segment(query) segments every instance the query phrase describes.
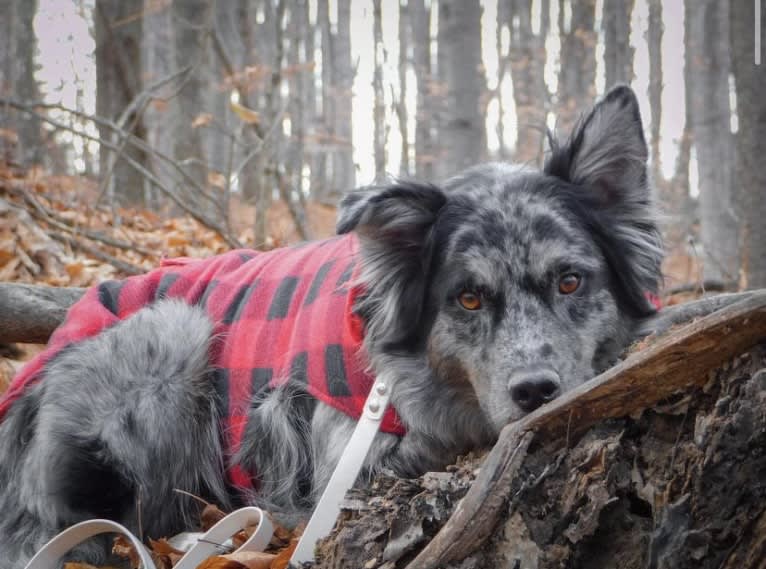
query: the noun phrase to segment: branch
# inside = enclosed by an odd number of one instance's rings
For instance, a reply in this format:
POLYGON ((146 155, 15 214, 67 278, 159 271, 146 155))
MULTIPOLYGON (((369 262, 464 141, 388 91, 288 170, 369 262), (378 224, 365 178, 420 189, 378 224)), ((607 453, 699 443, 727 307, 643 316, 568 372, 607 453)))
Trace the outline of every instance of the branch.
POLYGON ((102 251, 96 247, 80 241, 71 236, 56 232, 48 231, 49 235, 53 238, 71 247, 82 251, 98 259, 111 265, 118 270, 129 275, 137 275, 147 272, 139 266, 117 259, 117 258, 102 251))

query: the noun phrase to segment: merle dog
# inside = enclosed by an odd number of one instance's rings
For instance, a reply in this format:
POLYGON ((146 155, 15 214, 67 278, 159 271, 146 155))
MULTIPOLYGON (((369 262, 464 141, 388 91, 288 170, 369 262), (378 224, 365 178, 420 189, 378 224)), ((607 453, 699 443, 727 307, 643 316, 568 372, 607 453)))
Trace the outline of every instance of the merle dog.
MULTIPOLYGON (((385 467, 405 477, 444 467, 459 454, 491 443, 502 427, 606 369, 629 343, 637 326, 654 311, 646 295, 657 290, 662 253, 647 181, 647 153, 637 101, 629 87, 611 90, 582 120, 565 143, 554 142, 543 170, 492 163, 469 169, 438 186, 404 182, 352 192, 341 204, 336 241, 315 245, 311 255, 350 239, 358 269, 331 277, 330 294, 350 301, 346 309, 359 321, 361 363, 326 348, 322 374, 389 374, 396 427, 378 435, 366 464, 367 476, 385 467)), ((0 426, 0 566, 17 568, 54 533, 81 519, 108 516, 134 528, 140 514, 146 535, 160 536, 181 530, 195 503, 172 489, 192 492, 229 508, 249 500, 286 513, 305 512, 325 485, 353 429, 355 419, 314 392, 304 351, 276 376, 249 374, 255 385, 240 422, 227 423, 230 430, 239 425, 241 437, 233 454, 226 451, 220 391, 215 376, 214 345, 235 341, 233 328, 223 331, 199 298, 209 294, 211 280, 182 302, 172 298, 173 277, 152 288, 151 303, 49 358, 10 408, 0 426), (229 474, 233 469, 256 474, 252 489, 236 491, 229 474)), ((299 304, 309 306, 329 278, 333 262, 326 262, 307 287, 297 275, 280 281, 263 321, 272 322, 299 304)), ((239 290, 220 320, 233 323, 256 283, 239 290)), ((257 356, 278 341, 251 334, 244 345, 257 356)), ((103 544, 92 544, 79 552, 97 562, 103 554, 103 544)), ((316 336, 329 328, 316 319, 316 328, 300 330, 299 337, 316 336)), ((116 312, 107 288, 92 297, 116 312)), ((352 389, 327 376, 330 386, 348 396, 352 389)))

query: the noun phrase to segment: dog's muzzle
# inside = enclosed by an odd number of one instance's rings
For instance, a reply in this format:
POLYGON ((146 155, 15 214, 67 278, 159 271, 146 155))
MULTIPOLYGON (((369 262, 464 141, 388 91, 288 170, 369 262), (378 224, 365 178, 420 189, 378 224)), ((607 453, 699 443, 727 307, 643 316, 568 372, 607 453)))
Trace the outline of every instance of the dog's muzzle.
POLYGON ((559 396, 561 392, 561 381, 559 375, 550 368, 526 368, 517 370, 512 373, 508 385, 512 400, 525 412, 531 412, 543 404, 552 400, 559 396))

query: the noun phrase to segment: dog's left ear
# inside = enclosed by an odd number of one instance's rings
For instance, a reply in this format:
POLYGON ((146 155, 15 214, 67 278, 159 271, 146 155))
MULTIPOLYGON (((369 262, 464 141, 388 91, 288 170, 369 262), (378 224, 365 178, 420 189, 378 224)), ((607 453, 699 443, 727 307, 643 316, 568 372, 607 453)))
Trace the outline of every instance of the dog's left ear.
POLYGON ((423 325, 423 313, 433 249, 433 228, 440 212, 447 202, 447 197, 442 190, 432 185, 407 182, 401 182, 390 186, 358 190, 347 195, 341 203, 337 228, 338 233, 356 232, 360 237, 364 262, 363 277, 368 293, 361 309, 367 314, 368 332, 391 348, 413 346, 412 342, 418 335, 419 327, 423 325))
POLYGON ((649 196, 647 169, 648 154, 637 99, 631 88, 626 86, 617 86, 608 92, 578 124, 565 144, 560 145, 551 139, 551 152, 543 170, 549 174, 597 193, 597 197, 604 206, 616 205, 620 202, 638 200, 647 201, 649 196))
POLYGON ((633 91, 628 86, 619 86, 612 89, 575 128, 567 142, 560 146, 551 139, 551 153, 544 167, 546 173, 570 183, 568 187, 560 189, 559 195, 580 212, 580 218, 587 219, 589 230, 599 244, 613 270, 614 278, 621 282, 617 290, 625 297, 625 306, 640 317, 654 310, 645 297, 647 292, 656 294, 661 278, 662 244, 651 200, 647 168, 648 153, 637 100, 633 91))

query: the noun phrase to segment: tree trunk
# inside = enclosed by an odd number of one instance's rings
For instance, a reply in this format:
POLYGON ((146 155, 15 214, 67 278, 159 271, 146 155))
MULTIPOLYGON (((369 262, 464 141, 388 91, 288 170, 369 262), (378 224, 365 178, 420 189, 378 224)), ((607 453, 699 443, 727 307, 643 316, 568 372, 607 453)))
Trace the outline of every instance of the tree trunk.
MULTIPOLYGON (((143 90, 143 74, 141 46, 143 41, 143 0, 97 0, 95 6, 96 65, 97 77, 96 111, 98 115, 116 122, 129 104, 143 90)), ((103 146, 100 150, 99 173, 102 178, 109 176, 109 195, 122 205, 140 206, 145 204, 145 181, 142 175, 124 159, 103 146)), ((142 109, 135 109, 124 123, 125 128, 138 138, 145 139, 146 135, 143 118, 137 115, 142 109)), ((149 160, 143 152, 128 143, 122 153, 147 168, 149 160)), ((111 141, 121 146, 122 141, 114 139, 113 131, 107 127, 99 126, 99 135, 103 140, 111 141)))
MULTIPOLYGON (((37 8, 37 0, 0 0, 0 11, 3 15, 1 27, 2 35, 0 42, 0 92, 5 96, 12 96, 26 103, 40 100, 40 94, 34 75, 35 68, 34 59, 36 48, 36 38, 33 26, 33 21, 37 8)), ((17 161, 26 166, 41 162, 44 150, 41 133, 41 124, 38 118, 5 108, 1 108, 0 116, 0 160, 17 161)))
POLYGON ((605 84, 607 90, 619 83, 631 84, 633 78, 633 65, 634 51, 630 44, 631 17, 634 5, 634 0, 604 0, 602 20, 602 26, 604 33, 605 84))
POLYGON ((545 42, 548 30, 549 1, 542 3, 540 32, 536 35, 533 31, 531 3, 524 0, 513 0, 510 8, 507 12, 508 19, 504 24, 508 26, 510 34, 510 47, 509 58, 513 83, 513 90, 518 126, 517 140, 514 156, 515 161, 520 163, 539 162, 542 156, 549 93, 544 77, 544 69, 546 61, 546 51, 545 42), (516 18, 518 25, 513 25, 516 18))
POLYGON ((399 86, 399 99, 396 103, 396 111, 402 143, 399 175, 406 176, 411 175, 410 158, 410 139, 408 126, 407 95, 407 73, 410 63, 410 58, 409 54, 411 41, 409 14, 408 7, 404 2, 399 4, 399 24, 398 28, 399 38, 399 70, 398 74, 399 86))
POLYGON ((374 21, 373 30, 374 66, 373 84, 374 94, 373 120, 375 176, 376 180, 380 181, 384 178, 386 170, 386 142, 385 97, 383 81, 384 49, 382 33, 382 11, 381 0, 373 0, 373 17, 374 21))
POLYGON ((596 66, 595 49, 597 42, 597 36, 594 28, 595 16, 595 0, 559 0, 559 29, 561 37, 561 68, 559 74, 557 116, 557 129, 563 134, 569 134, 581 113, 593 103, 596 93, 595 84, 596 66), (567 28, 564 16, 566 3, 571 6, 571 20, 567 28))
POLYGON ((480 161, 486 156, 486 135, 481 100, 486 91, 486 81, 482 71, 481 34, 481 8, 479 0, 442 0, 439 4, 439 54, 440 76, 444 79, 446 90, 446 105, 443 119, 440 123, 439 139, 441 147, 445 148, 444 159, 439 161, 437 177, 444 178, 480 161))
POLYGON ((662 59, 662 39, 664 31, 664 26, 662 16, 662 0, 649 0, 649 17, 647 38, 649 57, 649 83, 648 92, 651 118, 650 133, 650 150, 652 174, 656 187, 659 187, 660 182, 663 178, 660 151, 660 132, 662 113, 662 98, 663 82, 662 59))
POLYGON ((353 189, 356 183, 355 168, 353 160, 352 119, 352 89, 354 74, 351 57, 351 20, 350 16, 351 0, 337 0, 337 33, 334 38, 333 54, 335 101, 335 135, 338 140, 338 151, 334 154, 333 169, 336 184, 333 190, 342 194, 353 189))
POLYGON ((202 185, 206 187, 208 172, 203 133, 204 127, 196 126, 193 121, 206 110, 206 94, 210 86, 206 80, 206 73, 208 62, 207 44, 208 40, 206 30, 210 24, 210 3, 206 0, 186 0, 172 3, 176 64, 177 69, 189 65, 195 66, 177 98, 178 106, 178 114, 174 137, 174 151, 176 159, 184 164, 188 173, 202 185))
POLYGON ((687 87, 691 94, 692 131, 699 172, 699 195, 703 269, 705 279, 736 282, 739 268, 737 218, 732 197, 733 187, 734 142, 730 129, 731 114, 729 100, 729 15, 728 0, 687 0, 685 14, 687 25, 686 49, 689 50, 690 80, 687 87))
POLYGON ((433 146, 432 129, 435 120, 434 105, 431 94, 435 81, 432 68, 430 24, 432 5, 426 6, 425 0, 410 0, 408 4, 412 33, 414 68, 417 84, 415 146, 415 173, 418 178, 424 180, 430 180, 434 178, 434 172, 435 150, 433 146))
MULTIPOLYGON (((766 62, 762 60, 759 66, 755 66, 753 23, 755 19, 753 2, 733 1, 731 5, 731 34, 733 70, 736 85, 737 101, 738 129, 736 136, 737 159, 736 166, 736 210, 740 217, 741 284, 746 288, 766 287, 766 170, 760 162, 766 150, 766 62)), ((766 6, 761 6, 761 33, 766 35, 766 6)))

